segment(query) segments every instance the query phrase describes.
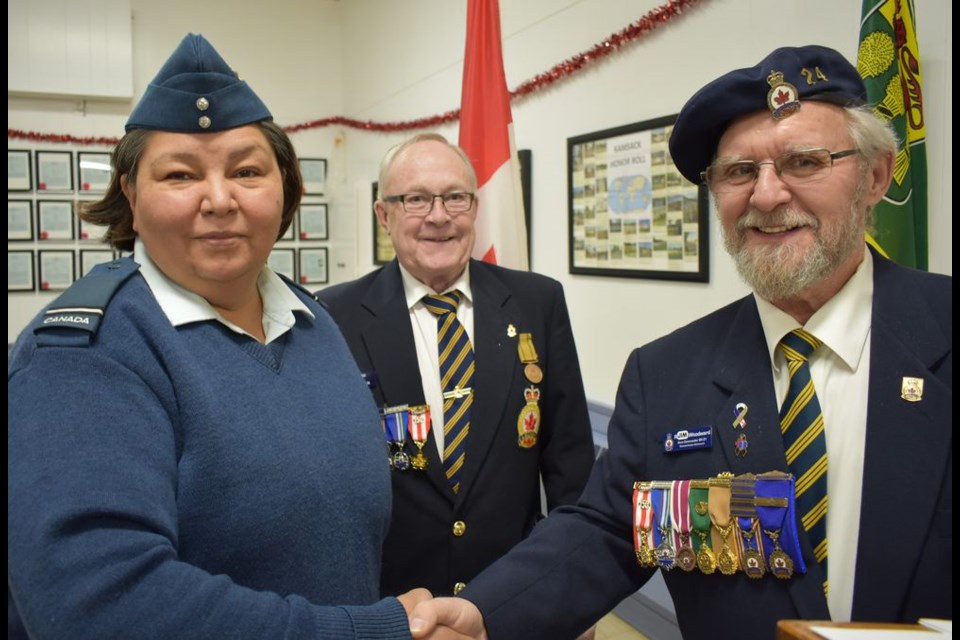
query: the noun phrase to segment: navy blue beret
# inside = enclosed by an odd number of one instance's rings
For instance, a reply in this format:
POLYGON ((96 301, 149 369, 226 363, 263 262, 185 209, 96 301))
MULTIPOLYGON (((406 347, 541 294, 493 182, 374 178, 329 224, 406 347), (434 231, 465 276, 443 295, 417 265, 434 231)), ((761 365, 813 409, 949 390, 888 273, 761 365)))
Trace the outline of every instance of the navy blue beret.
POLYGON ((785 117, 799 109, 802 100, 820 100, 843 106, 863 105, 867 103, 866 89, 856 68, 837 51, 821 46, 779 47, 753 67, 734 70, 710 82, 690 98, 678 114, 669 142, 670 154, 678 170, 691 182, 700 183, 700 174, 712 161, 723 133, 732 121, 743 115, 767 108, 774 118, 785 117))
POLYGON ((151 82, 125 125, 125 130, 144 129, 192 133, 217 132, 273 118, 271 113, 246 82, 242 81, 206 39, 201 35, 188 33, 151 82))

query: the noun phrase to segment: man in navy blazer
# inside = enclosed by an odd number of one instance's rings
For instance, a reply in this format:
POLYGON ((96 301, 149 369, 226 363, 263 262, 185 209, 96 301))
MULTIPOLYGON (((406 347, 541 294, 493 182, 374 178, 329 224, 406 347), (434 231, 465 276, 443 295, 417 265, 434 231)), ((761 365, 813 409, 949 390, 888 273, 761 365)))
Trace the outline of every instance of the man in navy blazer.
POLYGON ((863 243, 873 207, 884 195, 891 179, 897 143, 887 123, 865 106, 866 93, 856 69, 836 51, 816 46, 777 49, 754 67, 733 71, 706 85, 680 111, 669 145, 677 169, 691 181, 704 180, 712 192, 726 247, 754 293, 632 352, 624 368, 609 429, 609 450, 597 463, 578 505, 559 509, 522 543, 476 578, 460 596, 421 603, 410 616, 414 638, 451 637, 449 625, 462 637, 569 639, 642 585, 656 569, 640 566, 635 546, 634 483, 789 471, 778 411, 789 386, 788 366, 777 344, 785 334, 800 327, 824 343, 809 360, 825 427, 827 472, 826 546, 816 553, 801 521, 796 522, 799 561, 789 579, 673 569, 664 573, 684 638, 774 638, 779 619, 799 619, 914 623, 921 617, 952 618, 952 278, 900 267, 863 243), (681 430, 711 434, 685 450, 672 440, 681 430))
POLYGON ((393 502, 392 520, 384 548, 381 587, 383 594, 404 594, 411 587, 427 587, 436 595, 456 593, 484 568, 528 535, 542 515, 541 479, 548 509, 577 501, 595 458, 584 390, 569 316, 561 283, 538 274, 507 269, 471 259, 474 237, 476 175, 465 153, 438 134, 420 134, 393 148, 382 161, 375 206, 379 222, 390 234, 399 259, 357 280, 317 292, 339 325, 379 406, 386 411, 387 438, 396 441, 401 434, 405 441, 391 445, 393 502), (446 439, 437 350, 437 320, 422 302, 423 295, 442 294, 455 290, 464 295, 456 315, 470 339, 475 361, 469 422, 463 463, 455 483, 447 477, 440 452, 446 439), (429 405, 432 427, 422 447, 413 442, 414 432, 395 429, 397 417, 409 427, 412 408, 429 405), (427 466, 415 464, 419 453, 427 466))

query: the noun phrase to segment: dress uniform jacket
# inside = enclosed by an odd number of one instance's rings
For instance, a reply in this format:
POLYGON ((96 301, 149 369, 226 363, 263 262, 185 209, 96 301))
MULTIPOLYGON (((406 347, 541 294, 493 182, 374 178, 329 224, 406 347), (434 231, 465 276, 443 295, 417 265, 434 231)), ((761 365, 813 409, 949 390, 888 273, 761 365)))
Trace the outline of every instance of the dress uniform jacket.
MULTIPOLYGON (((593 465, 594 451, 579 363, 561 284, 535 273, 516 271, 473 260, 469 264, 474 310, 474 348, 476 369, 470 427, 460 490, 456 495, 445 476, 432 431, 423 451, 429 461, 426 470, 392 471, 393 514, 384 549, 381 588, 383 595, 395 595, 416 587, 428 587, 435 595, 450 594, 525 537, 541 517, 541 476, 548 509, 577 500, 593 465), (519 447, 517 421, 527 402, 524 391, 533 385, 540 390, 541 427, 535 447, 519 447), (517 346, 520 333, 531 333, 544 377, 536 386, 525 377, 517 346)), ((341 328, 362 372, 376 381, 372 391, 379 407, 425 404, 412 328, 397 260, 356 281, 327 288, 317 293, 341 328)))
MULTIPOLYGON (((624 369, 610 426, 608 451, 598 461, 578 506, 556 511, 518 548, 473 581, 462 594, 481 608, 491 640, 514 637, 521 628, 524 638, 570 639, 643 584, 654 571, 638 567, 632 534, 632 493, 634 481, 706 478, 728 471, 737 474, 787 470, 768 355, 754 297, 748 296, 632 353, 624 369), (696 425, 713 425, 713 448, 665 454, 664 433, 696 425), (730 426, 739 402, 748 404, 749 454, 736 456, 735 440, 741 431, 730 426)), ((856 621, 916 622, 919 617, 952 618, 952 278, 905 269, 875 254, 869 388, 861 512, 852 617, 856 621), (901 400, 902 377, 923 378, 923 397, 918 403, 901 400)), ((768 574, 761 579, 675 570, 664 573, 684 638, 773 638, 778 619, 829 619, 822 576, 805 533, 798 527, 807 572, 782 581, 768 574)))

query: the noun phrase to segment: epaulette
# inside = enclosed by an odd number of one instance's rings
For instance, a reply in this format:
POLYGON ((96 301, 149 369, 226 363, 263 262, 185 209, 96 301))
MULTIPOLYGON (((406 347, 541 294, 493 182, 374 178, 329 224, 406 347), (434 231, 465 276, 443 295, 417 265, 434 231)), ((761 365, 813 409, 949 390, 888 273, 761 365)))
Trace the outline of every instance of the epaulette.
POLYGON ((139 265, 130 257, 96 265, 89 273, 76 281, 45 309, 41 324, 34 329, 38 346, 63 346, 86 347, 90 345, 97 332, 107 306, 118 288, 132 275, 138 271, 139 265))

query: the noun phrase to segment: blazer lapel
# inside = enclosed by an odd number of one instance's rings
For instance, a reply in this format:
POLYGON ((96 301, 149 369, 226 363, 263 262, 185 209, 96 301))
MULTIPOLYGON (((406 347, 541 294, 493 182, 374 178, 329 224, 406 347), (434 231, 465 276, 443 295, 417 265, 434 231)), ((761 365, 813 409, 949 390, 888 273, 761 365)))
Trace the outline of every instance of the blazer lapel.
POLYGON ((728 394, 728 400, 721 408, 714 427, 716 445, 721 447, 729 470, 736 474, 787 469, 779 423, 779 411, 776 405, 768 354, 754 298, 749 295, 743 302, 719 350, 716 365, 715 383, 728 394), (735 419, 744 411, 745 426, 735 426, 735 419))
MULTIPOLYGON (((752 295, 745 298, 718 353, 715 383, 730 395, 716 419, 716 440, 721 447, 729 470, 735 474, 768 472, 774 470, 789 471, 785 456, 770 362, 755 300, 752 295), (734 420, 744 409, 737 405, 746 405, 745 426, 734 426, 734 420)), ((807 575, 795 575, 787 588, 801 619, 829 619, 829 613, 822 587, 822 575, 813 558, 813 552, 805 533, 799 532, 800 539, 807 570, 807 575)))
MULTIPOLYGON (((374 319, 363 330, 361 336, 371 365, 378 378, 378 388, 374 394, 384 406, 425 404, 415 344, 399 268, 395 259, 374 282, 364 297, 362 305, 370 311, 374 319)), ((432 427, 423 451, 429 462, 425 474, 438 489, 452 500, 454 495, 445 476, 432 427)), ((406 473, 422 473, 417 470, 406 473)))

